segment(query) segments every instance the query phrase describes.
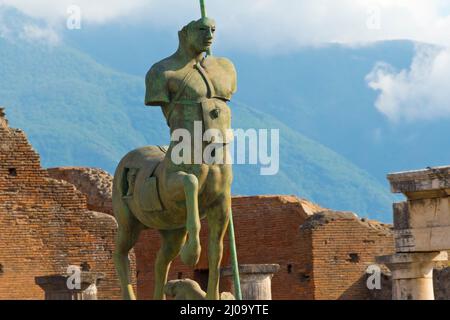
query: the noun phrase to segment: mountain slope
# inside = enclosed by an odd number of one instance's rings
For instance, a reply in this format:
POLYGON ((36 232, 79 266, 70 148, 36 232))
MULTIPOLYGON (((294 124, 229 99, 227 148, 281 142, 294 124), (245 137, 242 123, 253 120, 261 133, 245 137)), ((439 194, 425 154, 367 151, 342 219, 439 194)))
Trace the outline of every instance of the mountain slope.
MULTIPOLYGON (((379 42, 364 46, 348 47, 337 45, 326 45, 319 47, 307 47, 291 52, 265 54, 248 49, 246 53, 233 48, 224 49, 228 45, 221 42, 219 25, 217 42, 214 48, 215 54, 229 57, 236 65, 239 75, 239 90, 235 98, 273 116, 299 133, 307 136, 334 150, 368 172, 387 188, 386 173, 447 164, 450 158, 450 124, 448 119, 437 119, 426 121, 392 123, 374 107, 377 94, 367 86, 365 78, 379 60, 387 63, 397 70, 408 69, 415 53, 415 43, 408 41, 393 41, 379 42)), ((111 24, 103 27, 91 27, 78 33, 66 32, 65 36, 73 45, 94 56, 96 60, 109 65, 116 69, 142 76, 150 63, 171 53, 176 47, 176 30, 156 29, 150 25, 140 24, 132 25, 111 24), (128 57, 129 47, 133 53, 133 60, 128 57)))
POLYGON ((280 173, 276 176, 259 176, 256 168, 235 166, 237 189, 251 194, 258 193, 293 193, 313 200, 325 206, 341 210, 353 210, 361 215, 384 220, 390 220, 390 210, 393 199, 388 190, 366 172, 351 163, 346 159, 324 146, 300 134, 279 121, 272 116, 255 110, 242 104, 233 104, 234 120, 233 127, 244 128, 272 128, 280 130, 280 173), (247 183, 240 182, 248 177, 251 178, 250 190, 247 183))
MULTIPOLYGON (((139 146, 153 144, 167 144, 169 133, 159 109, 143 107, 144 82, 142 78, 120 73, 100 65, 88 56, 72 48, 62 45, 52 47, 24 41, 11 41, 0 39, 0 99, 6 110, 12 126, 24 129, 40 155, 44 166, 85 166, 100 167, 112 172, 120 159, 126 152, 139 146)), ((310 199, 328 207, 355 211, 363 215, 389 220, 391 197, 387 189, 382 186, 371 176, 331 150, 304 136, 265 113, 243 104, 233 103, 233 127, 238 128, 280 128, 280 173, 274 176, 259 176, 259 167, 236 165, 233 192, 237 194, 293 194, 310 199)))

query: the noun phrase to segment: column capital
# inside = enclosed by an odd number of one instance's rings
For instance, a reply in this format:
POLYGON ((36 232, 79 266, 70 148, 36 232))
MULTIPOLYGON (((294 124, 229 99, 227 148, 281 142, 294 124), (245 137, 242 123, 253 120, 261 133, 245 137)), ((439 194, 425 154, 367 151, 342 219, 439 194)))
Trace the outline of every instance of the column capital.
MULTIPOLYGON (((271 284, 271 280, 274 274, 279 271, 281 265, 275 264, 243 264, 239 266, 239 271, 242 294, 242 298, 245 300, 272 300, 271 284)), ((229 277, 233 276, 233 271, 231 267, 226 267, 221 270, 221 275, 225 277, 229 277)), ((234 284, 232 284, 232 290, 234 293, 234 284)))
POLYGON ((433 267, 440 262, 444 262, 448 260, 448 254, 445 250, 440 252, 425 252, 421 253, 417 252, 409 253, 397 253, 392 255, 380 256, 376 257, 377 263, 384 264, 392 271, 392 280, 401 279, 430 278, 432 278, 433 267))
POLYGON ((391 185, 391 191, 394 193, 403 193, 409 200, 442 197, 450 196, 450 166, 443 166, 441 167, 437 167, 411 171, 400 172, 389 174, 387 177, 391 185))
POLYGON ((51 275, 36 277, 34 282, 44 290, 46 300, 97 300, 97 287, 96 289, 97 282, 105 277, 104 273, 83 271, 80 274, 80 282, 79 288, 69 289, 67 282, 70 276, 65 274, 59 275, 51 275))
MULTIPOLYGON (((274 274, 278 272, 280 268, 280 265, 276 264, 243 264, 239 265, 239 273, 240 275, 247 274, 251 275, 262 274, 274 274)), ((233 275, 233 271, 231 267, 226 267, 221 270, 223 276, 229 276, 233 275)))

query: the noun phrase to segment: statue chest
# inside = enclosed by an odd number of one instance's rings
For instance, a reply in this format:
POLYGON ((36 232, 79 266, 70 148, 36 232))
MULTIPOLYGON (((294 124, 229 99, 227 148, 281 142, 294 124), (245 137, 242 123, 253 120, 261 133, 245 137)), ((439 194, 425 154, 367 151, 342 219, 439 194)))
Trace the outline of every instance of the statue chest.
POLYGON ((199 102, 200 100, 208 97, 208 87, 205 81, 202 77, 201 74, 195 71, 188 70, 184 70, 176 73, 168 79, 168 85, 170 96, 171 101, 177 100, 178 101, 182 101, 199 102), (188 75, 189 71, 192 74, 188 75), (185 80, 187 76, 189 79, 185 80))
POLYGON ((203 98, 219 98, 225 100, 230 100, 233 93, 234 83, 234 79, 232 74, 226 70, 215 65, 210 65, 212 66, 199 68, 189 66, 177 71, 172 71, 168 78, 168 86, 171 100, 182 101, 200 102, 203 98))

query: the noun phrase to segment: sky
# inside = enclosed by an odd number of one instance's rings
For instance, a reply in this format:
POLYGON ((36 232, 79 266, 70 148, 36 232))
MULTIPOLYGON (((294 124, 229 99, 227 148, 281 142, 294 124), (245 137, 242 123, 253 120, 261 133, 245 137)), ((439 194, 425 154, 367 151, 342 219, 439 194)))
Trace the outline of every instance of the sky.
MULTIPOLYGON (((450 45, 450 1, 446 0, 226 0, 205 0, 209 15, 216 19, 223 36, 230 45, 246 48, 258 48, 262 50, 294 50, 300 46, 315 45, 332 42, 351 44, 372 41, 394 39, 407 39, 443 45, 450 45)), ((85 25, 94 24, 123 23, 121 24, 140 23, 151 24, 161 27, 172 27, 179 28, 182 24, 199 16, 199 7, 198 0, 27 0, 0 0, 0 4, 14 7, 30 16, 43 19, 56 29, 65 27, 73 6, 79 7, 81 20, 85 25)))
MULTIPOLYGON (((221 43, 242 51, 255 51, 272 54, 291 53, 305 46, 319 46, 331 43, 338 43, 350 46, 370 45, 374 41, 405 39, 439 46, 434 49, 417 44, 416 55, 409 69, 396 70, 380 61, 366 78, 367 85, 379 94, 374 105, 392 123, 400 122, 429 121, 441 118, 450 118, 450 92, 446 87, 450 80, 450 0, 218 0, 206 0, 208 14, 217 21, 221 43)), ((199 17, 199 0, 4 0, 0 0, 0 6, 13 7, 27 15, 44 21, 44 25, 24 25, 20 37, 46 41, 56 44, 61 40, 63 29, 73 27, 88 28, 93 25, 121 24, 126 25, 147 24, 159 28, 179 30, 184 23, 199 17)), ((0 36, 8 33, 0 18, 0 36)))
POLYGON ((450 92, 449 88, 450 80, 450 52, 449 48, 441 49, 421 45, 417 45, 416 54, 409 69, 398 71, 392 70, 392 67, 381 62, 377 64, 366 78, 369 87, 379 92, 375 105, 376 108, 394 123, 403 122, 411 123, 416 122, 431 121, 445 118, 450 119, 450 92))

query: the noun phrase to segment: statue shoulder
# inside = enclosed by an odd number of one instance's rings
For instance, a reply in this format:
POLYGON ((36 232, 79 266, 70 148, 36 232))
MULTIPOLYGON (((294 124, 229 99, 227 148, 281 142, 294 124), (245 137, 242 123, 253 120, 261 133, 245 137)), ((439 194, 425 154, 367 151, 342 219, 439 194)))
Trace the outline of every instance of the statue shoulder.
POLYGON ((160 79, 164 79, 166 78, 166 74, 169 69, 169 64, 167 60, 168 59, 165 59, 158 62, 153 65, 152 66, 147 73, 146 78, 146 80, 150 80, 152 81, 160 79))
POLYGON ((170 102, 169 98, 169 94, 167 82, 167 73, 170 69, 170 63, 167 58, 163 60, 154 64, 149 70, 146 75, 145 82, 146 88, 145 105, 150 106, 160 106, 170 102))
POLYGON ((207 57, 204 61, 205 67, 208 68, 220 69, 221 71, 226 73, 230 75, 236 75, 236 70, 234 65, 230 59, 222 57, 217 57, 211 56, 213 57, 207 57))

